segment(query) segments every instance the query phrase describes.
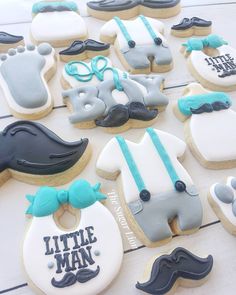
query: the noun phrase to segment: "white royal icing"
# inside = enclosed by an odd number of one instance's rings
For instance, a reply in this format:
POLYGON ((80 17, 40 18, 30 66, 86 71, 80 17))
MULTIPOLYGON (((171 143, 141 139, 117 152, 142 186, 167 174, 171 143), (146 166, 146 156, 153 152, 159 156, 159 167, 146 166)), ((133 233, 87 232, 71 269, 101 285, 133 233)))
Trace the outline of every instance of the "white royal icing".
POLYGON ((58 41, 75 39, 84 38, 87 34, 87 30, 86 25, 83 19, 77 12, 71 11, 63 11, 59 12, 55 11, 53 12, 47 12, 39 13, 33 18, 31 26, 31 34, 34 40, 38 42, 42 42, 47 41, 47 42, 54 41, 58 41))
MULTIPOLYGON (((123 23, 128 32, 131 37, 135 41, 136 45, 153 45, 154 43, 152 38, 150 34, 141 19, 138 17, 132 20, 122 20, 123 23)), ((100 33, 101 36, 112 38, 115 38, 119 48, 123 49, 128 47, 127 41, 124 36, 119 27, 114 19, 109 21, 101 28, 100 33)), ((164 24, 157 20, 152 18, 146 17, 152 28, 157 37, 161 38, 165 44, 166 40, 162 34, 164 31, 164 24)))
MULTIPOLYGON (((25 269, 30 280, 44 293, 48 295, 62 295, 66 294, 75 295, 81 294, 86 295, 93 295, 99 293, 108 286, 117 274, 120 268, 122 262, 123 252, 122 242, 118 226, 112 215, 99 201, 80 211, 81 215, 79 225, 75 229, 68 231, 64 231, 58 228, 54 220, 52 215, 44 217, 34 217, 29 229, 26 234, 23 246, 23 261, 25 269), (91 246, 91 255, 95 263, 87 267, 95 271, 99 264, 100 270, 97 276, 84 283, 78 283, 62 288, 56 288, 50 283, 53 277, 57 280, 61 279, 66 271, 56 274, 57 264, 54 255, 45 255, 46 249, 45 243, 43 237, 49 237, 58 236, 83 229, 90 226, 94 227, 93 238, 96 237, 97 241, 88 245, 91 246), (55 265, 51 268, 47 267, 53 262, 55 265)), ((68 241, 68 245, 71 250, 74 245, 72 237, 68 241)), ((59 241, 60 249, 64 248, 63 243, 59 241)), ((50 246, 53 246, 51 237, 50 246)), ((65 253, 71 253, 71 251, 63 252, 65 253)))
POLYGON ((192 140, 195 145, 197 149, 204 159, 210 162, 214 162, 232 160, 236 160, 236 112, 230 109, 225 110, 215 111, 210 113, 194 114, 191 115, 189 126, 192 140))
MULTIPOLYGON (((127 140, 126 141, 132 155, 145 184, 152 196, 156 194, 173 190, 173 184, 168 173, 147 132, 146 132, 142 140, 138 143, 131 142, 127 140)), ((139 199, 139 193, 133 177, 124 158, 121 150, 116 138, 112 138, 103 149, 97 161, 96 168, 109 173, 120 172, 124 196, 127 203, 134 201, 139 199)), ((183 156, 186 148, 186 144, 178 138, 165 132, 159 130, 155 130, 168 154, 172 164, 181 180, 188 186, 193 184, 192 179, 178 160, 177 158, 183 156)))
MULTIPOLYGON (((223 74, 223 70, 221 70, 217 71, 217 67, 212 65, 211 56, 206 55, 203 51, 200 51, 194 50, 190 53, 189 60, 192 66, 199 76, 203 79, 207 81, 216 85, 224 87, 231 86, 236 84, 236 75, 233 75, 222 78, 221 78, 217 76, 223 74), (208 59, 208 60, 210 64, 209 65, 206 59, 208 59)), ((233 48, 227 45, 223 45, 218 48, 217 49, 218 53, 216 57, 217 59, 217 56, 222 56, 227 54, 231 55, 229 56, 234 59, 233 63, 235 64, 236 58, 236 50, 233 48)), ((221 62, 219 57, 217 60, 214 57, 215 63, 215 64, 221 67, 225 68, 223 63, 227 64, 227 61, 221 62)), ((228 59, 227 55, 225 59, 228 59)), ((224 60, 223 58, 222 61, 224 60)))
MULTIPOLYGON (((211 186, 210 191, 211 196, 215 202, 220 208, 222 212, 226 219, 230 222, 235 226, 236 226, 236 217, 233 213, 232 208, 232 203, 228 204, 227 204, 223 202, 216 196, 215 191, 215 186, 218 184, 216 183, 211 186)), ((233 191, 234 195, 234 201, 236 198, 236 192, 232 187, 231 185, 231 181, 234 177, 231 176, 227 178, 227 182, 226 184, 230 187, 231 187, 233 191)))

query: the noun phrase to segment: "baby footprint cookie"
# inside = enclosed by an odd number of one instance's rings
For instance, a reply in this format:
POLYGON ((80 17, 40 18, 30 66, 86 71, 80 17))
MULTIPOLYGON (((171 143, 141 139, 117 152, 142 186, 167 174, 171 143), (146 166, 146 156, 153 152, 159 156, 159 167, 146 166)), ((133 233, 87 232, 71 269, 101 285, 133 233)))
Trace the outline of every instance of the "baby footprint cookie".
POLYGON ((76 295, 81 294, 92 295, 100 293, 108 286, 118 273, 122 262, 123 252, 122 241, 118 226, 113 216, 109 211, 100 201, 105 200, 106 196, 99 191, 100 183, 92 186, 86 181, 81 179, 72 183, 68 190, 57 190, 51 187, 42 187, 36 192, 35 196, 27 195, 30 205, 26 213, 32 216, 30 224, 27 229, 23 245, 23 263, 28 279, 29 286, 33 288, 36 292, 49 295, 76 295), (76 224, 71 228, 64 228, 60 223, 60 217, 66 209, 76 218, 76 224))
POLYGON ((38 2, 33 5, 32 10, 33 17, 30 32, 33 43, 38 44, 42 42, 49 42, 52 46, 57 47, 62 47, 70 45, 74 41, 80 39, 84 40, 87 36, 87 30, 85 22, 79 14, 77 6, 75 2, 69 1, 41 1, 43 2, 38 2))
POLYGON ((191 83, 186 88, 183 94, 183 97, 179 98, 177 103, 174 108, 174 113, 180 120, 185 122, 184 130, 186 141, 188 144, 192 153, 203 166, 210 169, 224 169, 236 167, 236 112, 231 107, 232 102, 231 101, 230 96, 223 92, 211 92, 205 89, 199 83, 191 83))
POLYGON ((54 74, 56 70, 55 50, 47 43, 43 43, 38 46, 28 45, 25 47, 19 46, 15 49, 9 49, 7 54, 2 54, 0 57, 0 85, 3 91, 9 107, 13 115, 18 118, 33 119, 38 119, 48 114, 51 110, 53 106, 53 100, 47 84, 47 82, 54 74))
POLYGON ((236 178, 231 176, 226 179, 226 184, 218 183, 213 184, 210 188, 208 195, 208 200, 212 208, 226 230, 233 235, 236 235, 236 178))
POLYGON ((236 51, 233 47, 229 46, 227 42, 217 35, 212 34, 203 39, 199 39, 193 38, 189 39, 183 46, 181 50, 187 58, 187 62, 189 70, 193 77, 198 81, 205 87, 212 90, 219 91, 232 91, 236 89, 236 51))

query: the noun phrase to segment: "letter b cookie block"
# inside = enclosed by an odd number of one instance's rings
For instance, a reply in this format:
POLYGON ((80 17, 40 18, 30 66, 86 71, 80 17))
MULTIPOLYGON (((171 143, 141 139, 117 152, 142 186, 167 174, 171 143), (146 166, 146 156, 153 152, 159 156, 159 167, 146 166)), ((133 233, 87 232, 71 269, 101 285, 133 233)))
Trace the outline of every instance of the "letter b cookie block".
POLYGON ((184 142, 172 135, 161 131, 148 128, 142 140, 138 143, 134 143, 127 140, 120 136, 112 139, 106 144, 97 161, 97 173, 102 177, 109 179, 119 179, 119 192, 123 208, 130 226, 136 234, 139 239, 147 246, 156 246, 171 240, 173 234, 188 234, 194 232, 200 227, 202 220, 202 207, 196 188, 187 172, 177 159, 184 155, 186 146, 184 142))

